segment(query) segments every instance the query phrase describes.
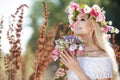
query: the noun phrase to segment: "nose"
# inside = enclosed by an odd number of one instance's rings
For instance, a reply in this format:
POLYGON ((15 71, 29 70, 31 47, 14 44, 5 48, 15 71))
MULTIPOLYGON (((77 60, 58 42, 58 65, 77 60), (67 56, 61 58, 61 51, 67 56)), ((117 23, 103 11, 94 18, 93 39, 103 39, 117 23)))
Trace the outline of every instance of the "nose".
POLYGON ((80 25, 80 22, 78 21, 76 22, 74 22, 74 26, 76 26, 80 25))

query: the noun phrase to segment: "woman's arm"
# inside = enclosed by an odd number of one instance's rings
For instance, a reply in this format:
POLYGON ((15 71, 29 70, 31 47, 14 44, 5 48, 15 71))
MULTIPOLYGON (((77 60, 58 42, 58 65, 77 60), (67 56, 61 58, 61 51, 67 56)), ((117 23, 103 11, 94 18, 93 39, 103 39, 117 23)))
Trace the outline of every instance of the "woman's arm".
POLYGON ((73 59, 66 51, 63 53, 62 52, 60 56, 61 58, 61 62, 67 66, 68 68, 74 72, 75 72, 75 73, 78 77, 80 80, 91 80, 89 78, 84 72, 81 68, 77 60, 73 59))

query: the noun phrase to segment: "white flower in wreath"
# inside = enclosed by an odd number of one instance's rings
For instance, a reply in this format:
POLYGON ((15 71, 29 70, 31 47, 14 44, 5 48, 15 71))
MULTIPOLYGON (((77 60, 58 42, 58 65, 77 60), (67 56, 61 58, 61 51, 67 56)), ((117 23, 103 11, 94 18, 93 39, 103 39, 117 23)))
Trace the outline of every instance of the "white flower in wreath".
POLYGON ((72 24, 73 22, 73 18, 72 20, 73 15, 72 14, 68 16, 69 23, 72 24))
POLYGON ((91 7, 93 8, 95 12, 101 12, 101 8, 97 5, 96 4, 91 7))
POLYGON ((115 33, 118 34, 120 32, 116 27, 115 29, 115 33))
POLYGON ((108 24, 111 25, 112 25, 112 21, 109 21, 108 24))
POLYGON ((83 9, 84 11, 84 13, 90 13, 91 9, 92 10, 89 6, 85 5, 83 9))

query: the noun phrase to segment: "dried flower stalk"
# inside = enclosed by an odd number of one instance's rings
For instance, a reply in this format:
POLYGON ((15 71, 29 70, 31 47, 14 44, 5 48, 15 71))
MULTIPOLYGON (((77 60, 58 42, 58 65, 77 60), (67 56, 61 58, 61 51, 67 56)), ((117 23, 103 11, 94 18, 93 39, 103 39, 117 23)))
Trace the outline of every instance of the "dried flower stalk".
POLYGON ((46 32, 46 28, 48 24, 48 14, 46 4, 43 0, 44 13, 45 21, 42 26, 41 29, 40 37, 38 43, 37 57, 37 61, 36 59, 34 70, 35 68, 34 79, 35 80, 44 80, 42 79, 43 77, 44 72, 48 66, 49 63, 51 59, 51 54, 50 53, 52 52, 54 45, 53 46, 53 41, 52 40, 54 39, 50 38, 50 40, 48 37, 48 40, 46 34, 45 36, 46 32))
POLYGON ((11 47, 9 51, 10 53, 11 54, 7 55, 6 60, 6 65, 7 71, 6 69, 8 76, 9 80, 17 80, 16 76, 17 74, 17 70, 21 69, 20 68, 22 55, 21 57, 21 54, 22 50, 21 45, 21 41, 20 37, 21 39, 22 24, 23 19, 24 9, 22 8, 27 7, 29 7, 25 4, 22 4, 22 5, 18 7, 14 15, 11 15, 12 19, 11 23, 10 21, 9 29, 7 33, 7 37, 11 47), (7 67, 8 65, 9 67, 10 68, 7 67))
POLYGON ((2 34, 3 25, 4 19, 3 21, 3 17, 2 15, 0 22, 0 80, 3 80, 2 67, 2 51, 1 46, 2 46, 1 42, 2 34))
POLYGON ((115 53, 118 63, 120 64, 120 46, 119 45, 115 43, 115 34, 113 34, 112 37, 112 42, 115 53))

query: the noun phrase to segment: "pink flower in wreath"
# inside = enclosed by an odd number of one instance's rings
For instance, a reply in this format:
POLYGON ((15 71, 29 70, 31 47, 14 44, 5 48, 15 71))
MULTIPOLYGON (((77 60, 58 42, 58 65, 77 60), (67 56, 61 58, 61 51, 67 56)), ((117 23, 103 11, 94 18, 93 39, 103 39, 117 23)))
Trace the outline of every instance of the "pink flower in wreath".
POLYGON ((73 7, 75 10, 79 10, 79 4, 72 2, 70 3, 71 7, 73 7))
POLYGON ((93 8, 90 13, 92 15, 95 17, 97 17, 99 14, 99 12, 95 12, 95 10, 93 8))
POLYGON ((96 17, 98 16, 101 11, 100 7, 97 5, 93 5, 92 10, 90 13, 92 15, 96 17))
POLYGON ((99 13, 96 19, 96 22, 104 22, 105 20, 106 19, 104 14, 103 13, 99 13))
POLYGON ((106 24, 104 27, 104 31, 106 34, 109 30, 109 28, 106 24))

